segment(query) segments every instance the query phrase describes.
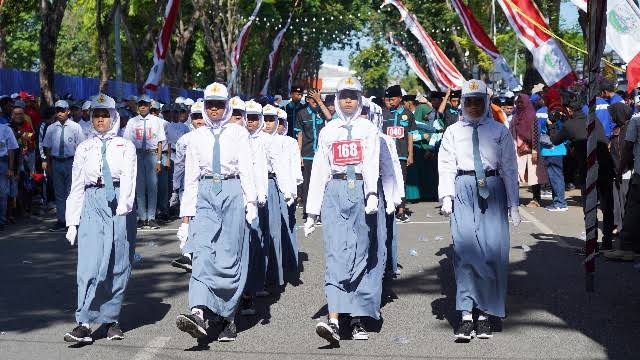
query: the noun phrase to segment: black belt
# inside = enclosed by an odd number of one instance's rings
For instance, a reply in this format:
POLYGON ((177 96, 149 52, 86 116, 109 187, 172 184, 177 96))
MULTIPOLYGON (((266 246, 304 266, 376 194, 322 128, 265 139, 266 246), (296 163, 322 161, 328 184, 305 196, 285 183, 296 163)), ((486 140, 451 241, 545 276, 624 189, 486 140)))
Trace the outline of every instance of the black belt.
MULTIPOLYGON (((473 170, 467 170, 469 171, 463 170, 458 170, 457 175, 458 176, 476 176, 476 172, 473 170)), ((485 177, 500 176, 499 170, 485 170, 485 177)))
MULTIPOLYGON (((91 188, 104 188, 106 184, 99 182, 95 184, 85 185, 85 190, 91 188)), ((120 186, 120 182, 118 181, 114 181, 113 183, 113 187, 115 188, 120 186)))
POLYGON ((136 149, 136 152, 141 153, 156 153, 157 149, 136 149))
MULTIPOLYGON (((347 180, 347 174, 341 173, 339 174, 334 174, 332 175, 332 179, 341 180, 347 180)), ((363 180, 363 178, 362 174, 358 173, 355 174, 355 179, 358 180, 363 180)))
POLYGON ((73 156, 65 157, 58 157, 52 156, 53 159, 59 161, 66 161, 70 160, 74 158, 73 156))
POLYGON ((268 178, 271 179, 276 179, 276 174, 274 173, 268 173, 268 178))
MULTIPOLYGON (((239 175, 221 175, 217 177, 220 180, 241 179, 239 175)), ((208 175, 206 176, 201 176, 200 179, 214 179, 215 181, 216 177, 213 175, 208 175)))

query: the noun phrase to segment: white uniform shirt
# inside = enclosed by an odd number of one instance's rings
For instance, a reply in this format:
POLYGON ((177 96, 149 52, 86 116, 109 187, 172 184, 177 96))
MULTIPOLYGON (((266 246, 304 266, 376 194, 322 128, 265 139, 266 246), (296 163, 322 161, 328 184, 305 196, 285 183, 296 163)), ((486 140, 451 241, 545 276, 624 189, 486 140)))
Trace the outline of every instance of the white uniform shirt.
MULTIPOLYGON (((0 124, 0 157, 8 156, 8 150, 14 150, 18 148, 18 144, 14 134, 11 128, 6 124, 0 124)), ((5 175, 4 173, 0 175, 5 175)))
MULTIPOLYGON (((66 201, 66 226, 79 225, 84 200, 85 186, 95 185, 102 176, 102 142, 97 136, 83 142, 78 146, 77 153, 73 163, 71 191, 66 201)), ((129 212, 133 210, 135 195, 137 164, 136 150, 132 142, 120 137, 114 137, 108 140, 106 156, 113 182, 120 181, 120 191, 118 199, 118 208, 125 207, 129 212)))
POLYGON ((64 154, 60 153, 60 138, 63 125, 58 121, 48 126, 45 136, 43 140, 42 146, 51 150, 51 155, 55 157, 71 157, 75 155, 76 149, 81 142, 85 140, 83 130, 79 124, 69 119, 64 123, 64 154))
POLYGON ((93 128, 92 124, 90 120, 86 120, 86 122, 82 117, 78 123, 81 127, 83 131, 83 136, 84 134, 85 139, 91 137, 91 132, 93 128))
MULTIPOLYGON (((256 143, 255 151, 262 148, 266 156, 266 168, 268 173, 274 173, 276 176, 276 181, 279 189, 284 195, 288 199, 296 195, 290 191, 292 190, 294 181, 291 176, 289 168, 289 149, 283 136, 277 135, 271 135, 263 131, 253 137, 252 141, 256 143)), ((256 173, 256 177, 260 176, 256 173)), ((265 193, 269 190, 265 189, 265 193)))
MULTIPOLYGON (((346 174, 347 166, 335 165, 332 154, 333 142, 347 140, 348 132, 343 126, 347 123, 341 118, 336 118, 328 123, 319 133, 317 150, 314 157, 306 208, 307 214, 319 215, 326 185, 333 174, 346 174)), ((355 165, 355 172, 363 175, 365 197, 369 193, 377 194, 377 182, 380 175, 379 169, 380 141, 378 128, 367 119, 357 118, 352 121, 352 140, 361 140, 363 161, 355 165)))
POLYGON ((634 161, 634 174, 640 174, 640 115, 634 115, 630 120, 628 124, 627 130, 625 136, 626 141, 634 143, 633 149, 634 161))
POLYGON ((396 206, 400 205, 402 200, 405 196, 404 183, 400 162, 397 154, 397 150, 394 139, 393 139, 385 134, 380 133, 380 174, 386 201, 392 201, 396 206))
MULTIPOLYGON (((146 130, 146 150, 153 150, 157 149, 157 143, 166 141, 166 136, 163 123, 164 120, 154 115, 149 114, 147 115, 146 130)), ((144 119, 139 115, 130 119, 128 122, 124 132, 123 137, 132 141, 137 149, 141 149, 143 141, 144 123, 144 119)))
POLYGON ((186 124, 182 123, 170 123, 168 122, 165 126, 166 138, 166 142, 163 146, 163 151, 166 150, 166 146, 167 144, 171 145, 172 150, 176 150, 176 145, 178 141, 184 134, 188 133, 190 129, 186 124))
MULTIPOLYGON (((264 143, 267 139, 262 139, 262 135, 260 133, 250 137, 250 144, 253 163, 253 170, 252 172, 254 185, 256 190, 258 203, 262 204, 266 203, 268 192, 268 178, 267 155, 267 151, 265 150, 264 143)), ((268 136, 266 133, 264 136, 268 136)))
POLYGON ((292 186, 291 191, 295 198, 297 194, 297 186, 303 183, 303 178, 301 168, 301 155, 299 146, 297 140, 291 137, 284 135, 281 135, 287 146, 289 157, 288 165, 290 172, 292 181, 291 184, 292 186))
MULTIPOLYGON (((501 176, 505 185, 509 207, 519 206, 518 172, 515 149, 512 138, 509 131, 506 127, 490 118, 485 118, 479 122, 478 130, 480 155, 485 170, 499 170, 501 176)), ((468 121, 459 121, 448 127, 444 134, 438 156, 439 188, 439 199, 449 196, 455 197, 455 180, 458 170, 469 171, 475 170, 473 154, 473 145, 472 141, 473 127, 468 121)))
MULTIPOLYGON (((244 204, 256 201, 256 193, 253 181, 251 152, 249 140, 249 134, 245 128, 235 124, 225 124, 222 129, 214 129, 215 133, 222 131, 219 139, 220 143, 220 155, 221 175, 225 176, 234 175, 239 175, 244 198, 244 204)), ((214 136, 211 129, 202 127, 191 132, 190 138, 186 150, 184 186, 184 191, 180 209, 180 217, 195 216, 199 182, 201 176, 213 176, 212 166, 213 156, 214 136)))
POLYGON ((179 138, 175 145, 174 169, 173 172, 173 190, 183 189, 183 184, 185 165, 185 160, 186 150, 189 143, 189 140, 193 132, 188 132, 179 138))

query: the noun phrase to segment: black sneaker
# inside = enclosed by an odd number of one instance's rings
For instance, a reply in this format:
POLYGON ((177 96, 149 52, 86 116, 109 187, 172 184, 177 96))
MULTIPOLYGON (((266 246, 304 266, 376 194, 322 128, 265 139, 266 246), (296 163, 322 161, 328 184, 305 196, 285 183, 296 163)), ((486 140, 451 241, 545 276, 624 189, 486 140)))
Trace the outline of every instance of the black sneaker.
POLYGON ((240 315, 245 316, 251 316, 256 315, 256 311, 254 306, 253 299, 250 297, 246 298, 242 297, 240 305, 240 315))
POLYGON ((478 320, 476 323, 476 327, 475 334, 476 332, 476 337, 480 339, 488 339, 493 337, 492 332, 490 324, 490 322, 487 318, 483 320, 478 320))
POLYGON ((176 323, 177 327, 182 331, 187 333, 194 338, 203 338, 207 336, 207 332, 205 327, 205 323, 203 319, 193 314, 180 314, 177 318, 176 323))
POLYGON ((145 221, 143 220, 138 220, 136 226, 137 229, 140 230, 144 228, 145 226, 145 221))
POLYGON ((70 332, 65 333, 64 337, 64 341, 69 342, 82 343, 89 344, 93 342, 91 335, 92 332, 90 328, 82 325, 79 325, 70 332))
POLYGON ((107 333, 107 340, 122 340, 124 339, 124 335, 120 327, 118 322, 113 322, 109 327, 107 333))
POLYGON ((225 321, 225 326, 223 330, 218 336, 218 341, 221 342, 228 342, 235 341, 237 337, 237 332, 236 327, 234 322, 231 322, 225 321))
POLYGON ((67 226, 63 223, 57 222, 54 226, 49 229, 49 232, 62 232, 67 230, 66 227, 67 226))
POLYGON ((397 214, 396 217, 396 221, 402 223, 408 223, 410 220, 409 216, 405 213, 401 213, 403 214, 397 214))
POLYGON ((463 320, 458 327, 458 328, 455 334, 455 338, 459 340, 467 340, 467 341, 471 340, 474 334, 474 326, 473 321, 469 320, 463 320))
POLYGON ((184 255, 181 255, 180 257, 172 261, 171 264, 174 267, 186 270, 186 271, 191 272, 192 268, 192 259, 184 255))
POLYGON ((160 227, 157 222, 153 219, 151 219, 147 221, 147 228, 152 229, 159 229, 160 227))
POLYGON ((362 325, 360 321, 357 321, 351 324, 353 328, 352 331, 352 336, 353 340, 368 340, 368 334, 367 332, 362 325))
POLYGON ((321 322, 316 325, 316 331, 317 335, 328 341, 332 346, 338 346, 340 339, 339 333, 339 329, 337 325, 331 322, 327 323, 321 322))

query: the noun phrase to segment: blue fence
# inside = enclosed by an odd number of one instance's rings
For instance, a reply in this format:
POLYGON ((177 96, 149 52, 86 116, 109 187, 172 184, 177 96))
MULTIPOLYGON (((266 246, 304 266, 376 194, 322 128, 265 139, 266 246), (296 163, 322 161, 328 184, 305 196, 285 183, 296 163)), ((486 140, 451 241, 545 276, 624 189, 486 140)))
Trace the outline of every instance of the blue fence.
MULTIPOLYGON (((40 95, 39 75, 35 72, 23 71, 12 69, 0 69, 0 95, 9 95, 23 90, 35 95, 40 95)), ((70 94, 75 99, 87 99, 98 92, 99 83, 99 79, 95 78, 89 78, 56 74, 55 77, 55 94, 59 96, 70 94)), ((170 91, 168 86, 161 86, 155 93, 149 92, 147 93, 155 99, 165 103, 170 102, 170 91)), ((124 82, 122 84, 123 96, 127 97, 131 95, 139 95, 136 84, 124 82)), ((179 89, 178 96, 188 97, 194 100, 203 96, 203 92, 194 90, 179 89)), ((107 95, 116 95, 116 81, 108 80, 107 95)))

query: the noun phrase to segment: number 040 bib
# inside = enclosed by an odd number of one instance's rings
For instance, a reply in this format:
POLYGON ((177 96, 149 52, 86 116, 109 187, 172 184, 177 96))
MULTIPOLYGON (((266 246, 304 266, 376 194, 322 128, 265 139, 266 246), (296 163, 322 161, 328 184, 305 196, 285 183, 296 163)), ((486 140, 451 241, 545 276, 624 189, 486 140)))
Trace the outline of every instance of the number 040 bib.
POLYGON ((361 163, 363 159, 363 152, 362 145, 360 140, 345 140, 341 141, 337 141, 332 144, 332 149, 333 163, 338 166, 355 165, 361 163))
POLYGON ((405 132, 405 131, 404 127, 400 126, 391 126, 386 129, 386 131, 388 136, 395 139, 400 138, 404 138, 405 132))

